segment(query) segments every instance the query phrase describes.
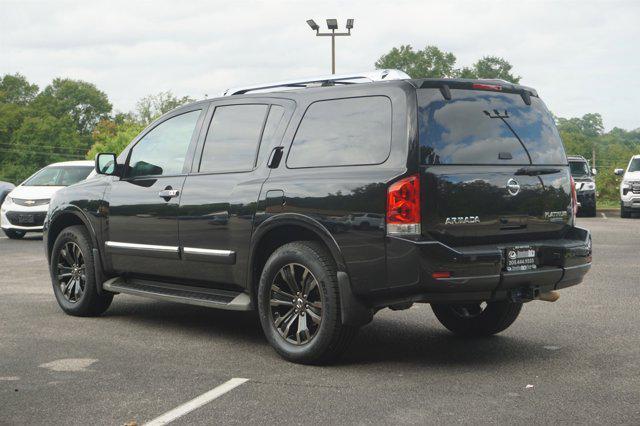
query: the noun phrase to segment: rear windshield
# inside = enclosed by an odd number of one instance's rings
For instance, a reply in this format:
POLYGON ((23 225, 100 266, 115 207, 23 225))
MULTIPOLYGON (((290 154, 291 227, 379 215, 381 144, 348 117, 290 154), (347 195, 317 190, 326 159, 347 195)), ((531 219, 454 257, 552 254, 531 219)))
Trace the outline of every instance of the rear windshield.
POLYGON ((452 100, 445 100, 438 89, 418 89, 417 93, 421 164, 459 164, 566 165, 567 161, 562 144, 552 116, 540 99, 536 97, 531 97, 531 105, 526 105, 519 94, 500 93, 457 89, 451 90, 452 100))

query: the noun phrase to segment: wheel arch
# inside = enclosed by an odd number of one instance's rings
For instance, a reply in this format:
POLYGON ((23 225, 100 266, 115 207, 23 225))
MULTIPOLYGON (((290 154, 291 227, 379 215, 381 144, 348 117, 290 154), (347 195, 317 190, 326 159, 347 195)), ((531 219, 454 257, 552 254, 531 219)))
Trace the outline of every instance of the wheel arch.
POLYGON ((47 233, 46 246, 48 259, 56 239, 62 230, 70 226, 79 225, 84 226, 88 231, 94 248, 98 248, 96 232, 91 222, 80 209, 69 205, 67 208, 55 212, 49 220, 46 232, 47 233))
POLYGON ((271 253, 278 247, 290 242, 308 240, 317 241, 323 244, 329 251, 336 264, 338 270, 347 273, 347 267, 342 253, 337 243, 327 228, 313 218, 298 213, 284 213, 270 217, 255 227, 251 238, 247 287, 255 307, 257 291, 257 286, 262 268, 271 253))

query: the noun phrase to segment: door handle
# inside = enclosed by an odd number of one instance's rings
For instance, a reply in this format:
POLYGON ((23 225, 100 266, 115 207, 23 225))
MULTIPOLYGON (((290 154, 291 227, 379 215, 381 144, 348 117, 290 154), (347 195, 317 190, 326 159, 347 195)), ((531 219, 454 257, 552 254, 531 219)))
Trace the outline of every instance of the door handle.
POLYGON ((180 192, 176 189, 172 189, 170 186, 159 192, 159 196, 167 201, 172 198, 174 198, 178 196, 180 192))
POLYGON ((272 150, 272 151, 269 158, 267 163, 267 167, 273 169, 278 167, 282 158, 283 152, 283 147, 277 147, 272 150))

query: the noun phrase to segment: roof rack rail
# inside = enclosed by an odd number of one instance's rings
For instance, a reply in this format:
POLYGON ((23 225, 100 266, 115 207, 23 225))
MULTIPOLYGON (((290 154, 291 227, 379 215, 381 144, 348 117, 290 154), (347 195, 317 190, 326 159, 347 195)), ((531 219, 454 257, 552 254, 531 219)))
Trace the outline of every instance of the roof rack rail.
POLYGON ((390 69, 384 69, 367 72, 338 75, 332 75, 322 76, 293 80, 261 84, 226 89, 221 96, 229 96, 249 93, 250 92, 270 92, 278 90, 289 90, 312 87, 318 87, 350 84, 367 83, 378 81, 394 80, 411 79, 408 75, 400 70, 390 69))

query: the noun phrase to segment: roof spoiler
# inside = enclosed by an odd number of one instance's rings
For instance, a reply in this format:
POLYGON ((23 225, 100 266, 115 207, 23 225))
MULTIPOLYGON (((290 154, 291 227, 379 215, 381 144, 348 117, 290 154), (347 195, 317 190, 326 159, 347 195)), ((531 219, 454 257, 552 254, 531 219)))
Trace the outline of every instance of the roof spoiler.
POLYGON ((414 85, 419 88, 435 88, 439 89, 444 99, 451 100, 451 89, 486 90, 520 94, 526 105, 531 105, 531 97, 538 97, 536 90, 529 87, 517 85, 502 79, 421 79, 412 81, 414 85))
POLYGON ((330 75, 277 82, 267 83, 227 89, 223 92, 222 96, 229 96, 249 93, 252 92, 270 92, 280 90, 288 90, 312 87, 317 87, 365 83, 380 81, 411 79, 408 75, 400 70, 390 69, 385 69, 367 72, 338 75, 330 75))

